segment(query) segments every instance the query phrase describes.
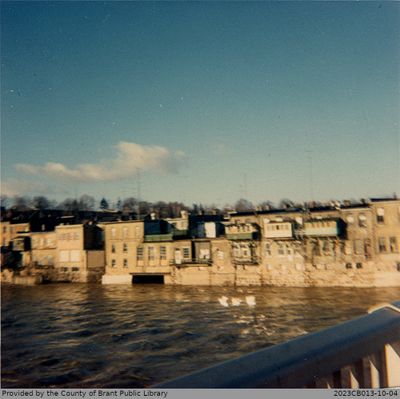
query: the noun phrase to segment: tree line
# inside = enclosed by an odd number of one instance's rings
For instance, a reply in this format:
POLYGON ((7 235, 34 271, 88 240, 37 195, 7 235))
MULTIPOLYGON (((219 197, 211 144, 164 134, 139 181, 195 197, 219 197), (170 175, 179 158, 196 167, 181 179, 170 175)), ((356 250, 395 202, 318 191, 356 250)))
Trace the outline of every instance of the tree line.
MULTIPOLYGON (((32 197, 24 196, 15 196, 11 198, 4 195, 0 197, 2 211, 9 210, 19 211, 42 210, 61 210, 69 212, 84 211, 98 211, 119 212, 123 214, 134 214, 139 218, 154 212, 159 218, 179 217, 182 211, 187 211, 193 214, 226 214, 230 212, 244 212, 259 211, 275 209, 285 209, 311 207, 327 205, 319 202, 305 203, 297 203, 288 199, 283 199, 276 205, 271 201, 268 200, 255 204, 248 200, 243 198, 239 199, 233 204, 227 204, 222 207, 219 207, 213 204, 193 204, 189 206, 181 202, 175 201, 171 202, 161 201, 151 202, 140 200, 134 197, 129 197, 112 202, 104 198, 97 200, 91 195, 84 194, 77 198, 66 198, 60 201, 56 201, 43 196, 36 196, 32 197)), ((329 204, 335 203, 330 201, 329 204)))

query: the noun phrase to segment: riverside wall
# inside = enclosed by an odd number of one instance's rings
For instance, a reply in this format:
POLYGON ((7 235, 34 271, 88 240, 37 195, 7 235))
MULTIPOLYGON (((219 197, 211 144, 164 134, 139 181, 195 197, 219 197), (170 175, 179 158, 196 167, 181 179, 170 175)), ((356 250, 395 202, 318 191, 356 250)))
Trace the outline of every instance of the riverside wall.
POLYGON ((265 267, 245 266, 239 270, 231 272, 219 273, 211 270, 205 271, 187 270, 183 269, 178 272, 171 278, 165 279, 165 284, 182 285, 203 285, 226 286, 276 286, 301 287, 400 287, 400 271, 388 267, 377 271, 375 266, 370 265, 362 269, 344 269, 342 265, 328 265, 323 268, 317 268, 312 265, 306 265, 303 267, 266 269, 265 267))

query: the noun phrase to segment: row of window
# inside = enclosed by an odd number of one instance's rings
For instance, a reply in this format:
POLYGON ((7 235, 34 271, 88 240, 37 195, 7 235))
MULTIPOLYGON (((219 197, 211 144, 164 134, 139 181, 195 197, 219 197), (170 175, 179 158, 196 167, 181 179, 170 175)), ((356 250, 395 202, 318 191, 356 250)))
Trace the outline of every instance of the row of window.
POLYGON ((237 225, 229 226, 227 229, 228 233, 245 232, 252 232, 254 229, 252 225, 242 224, 244 225, 237 225))
MULTIPOLYGON (((299 253, 299 251, 297 247, 293 248, 290 244, 280 243, 276 243, 277 248, 277 252, 279 256, 291 255, 294 253, 299 253)), ((270 243, 265 243, 264 252, 265 256, 267 257, 271 257, 272 255, 272 244, 270 243)))
MULTIPOLYGON (((363 263, 357 262, 355 265, 355 266, 357 269, 361 269, 363 267, 362 264, 363 263)), ((347 268, 345 269, 352 269, 353 267, 352 263, 346 263, 345 267, 347 268)))
POLYGON ((32 246, 33 248, 49 246, 51 247, 55 246, 55 240, 52 238, 43 238, 45 237, 37 238, 33 237, 32 240, 32 246))
MULTIPOLYGON (((190 247, 184 247, 182 248, 175 248, 175 257, 183 257, 185 260, 190 258, 190 247)), ((138 246, 136 249, 136 260, 141 261, 145 259, 145 251, 146 247, 142 246, 138 246)), ((156 247, 148 246, 147 249, 147 258, 150 262, 156 259, 156 247)), ((167 246, 160 246, 158 254, 160 260, 167 260, 167 246)), ((123 247, 123 253, 128 253, 128 246, 124 242, 123 247)), ((116 250, 114 243, 111 248, 111 252, 115 254, 116 250)))
MULTIPOLYGON (((365 215, 361 214, 359 215, 358 216, 358 227, 362 228, 366 228, 367 226, 367 220, 365 215)), ((352 215, 348 215, 346 219, 347 223, 352 224, 354 223, 354 218, 352 215)))
POLYGON ((321 228, 330 227, 328 228, 336 227, 336 222, 332 221, 318 221, 316 222, 307 222, 305 223, 305 227, 314 228, 321 228))
POLYGON ((76 232, 74 233, 62 233, 58 234, 58 240, 68 240, 66 241, 75 240, 79 240, 80 238, 80 234, 76 232))
MULTIPOLYGON (((122 227, 122 237, 124 238, 128 238, 130 229, 127 227, 122 227)), ((141 236, 140 231, 140 226, 135 226, 134 231, 134 236, 135 238, 139 238, 141 236)), ((111 231, 111 236, 112 238, 116 238, 117 236, 117 229, 116 227, 112 227, 110 231, 111 231)))
POLYGON ((64 272, 67 272, 71 270, 73 272, 79 272, 80 268, 75 266, 74 266, 70 268, 68 267, 61 267, 60 270, 64 272))
POLYGON ((81 251, 79 250, 63 250, 59 252, 59 261, 62 262, 80 262, 81 260, 81 251))
POLYGON ((398 247, 397 237, 393 236, 391 237, 378 237, 378 252, 381 253, 385 253, 389 252, 390 253, 397 253, 399 252, 398 247))
POLYGON ((291 225, 289 224, 267 224, 266 229, 269 231, 288 230, 291 230, 291 225))

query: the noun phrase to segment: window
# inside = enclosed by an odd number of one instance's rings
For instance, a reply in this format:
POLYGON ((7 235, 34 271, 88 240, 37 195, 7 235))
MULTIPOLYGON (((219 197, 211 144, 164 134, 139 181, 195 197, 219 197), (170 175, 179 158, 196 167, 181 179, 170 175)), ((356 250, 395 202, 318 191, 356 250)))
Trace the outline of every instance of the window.
POLYGON ((129 228, 125 227, 123 229, 123 238, 126 238, 128 235, 128 229, 129 228))
POLYGON ((352 268, 352 264, 350 263, 346 263, 346 269, 351 269, 352 268))
POLYGON ((154 253, 155 255, 154 247, 148 247, 148 260, 150 261, 154 260, 155 256, 154 253))
POLYGON ((389 241, 390 252, 395 253, 397 253, 398 252, 397 237, 391 237, 390 236, 389 241))
POLYGON ((323 251, 325 255, 330 255, 331 253, 331 249, 330 242, 328 240, 324 240, 323 243, 323 251))
POLYGON ((128 267, 128 260, 127 259, 123 259, 123 267, 126 268, 128 267))
POLYGON ((69 260, 69 251, 65 250, 61 250, 59 254, 59 261, 62 262, 68 262, 69 260))
POLYGON ((379 237, 378 240, 378 252, 383 253, 381 252, 386 252, 386 241, 385 237, 379 237))
POLYGON ((71 250, 70 253, 70 261, 73 262, 80 262, 80 251, 78 250, 71 250))
POLYGON ((115 246, 113 243, 111 247, 111 252, 114 253, 116 252, 115 246))
POLYGON ((135 229, 135 237, 138 238, 139 236, 139 226, 136 226, 135 229))
POLYGON ((384 223, 384 209, 382 208, 378 208, 377 211, 377 223, 382 223, 380 224, 384 223))
POLYGON ((271 256, 272 254, 271 248, 271 244, 270 243, 266 243, 265 246, 265 256, 271 256))
POLYGON ((6 228, 7 230, 6 226, 3 226, 3 233, 6 233, 6 228))
POLYGON ((360 228, 366 228, 367 226, 367 221, 365 215, 361 214, 359 216, 358 223, 360 228))
POLYGON ((165 246, 161 246, 160 249, 160 260, 166 260, 167 258, 166 252, 166 248, 165 246))
POLYGON ((111 231, 111 237, 115 238, 116 236, 116 228, 112 228, 111 231))
POLYGON ((356 263, 356 267, 357 269, 361 269, 362 267, 362 263, 356 263))
POLYGON ((285 254, 285 249, 283 245, 284 244, 278 244, 278 255, 282 256, 283 255, 285 254))
POLYGON ((114 259, 112 259, 111 263, 111 267, 115 267, 116 265, 116 260, 114 259))
POLYGON ((364 253, 364 242, 361 240, 354 240, 354 253, 357 255, 363 255, 364 253))
POLYGON ((190 248, 188 247, 184 247, 183 250, 183 258, 187 259, 190 258, 190 248))
POLYGON ((79 267, 72 267, 72 271, 74 272, 78 272, 79 271, 79 267))
POLYGON ((137 248, 137 260, 143 260, 144 250, 144 248, 140 246, 138 247, 137 248))
POLYGON ((126 243, 123 243, 123 252, 126 253, 128 252, 128 247, 126 243))
POLYGON ((320 256, 321 254, 321 250, 319 242, 316 242, 312 244, 312 254, 315 256, 320 256))

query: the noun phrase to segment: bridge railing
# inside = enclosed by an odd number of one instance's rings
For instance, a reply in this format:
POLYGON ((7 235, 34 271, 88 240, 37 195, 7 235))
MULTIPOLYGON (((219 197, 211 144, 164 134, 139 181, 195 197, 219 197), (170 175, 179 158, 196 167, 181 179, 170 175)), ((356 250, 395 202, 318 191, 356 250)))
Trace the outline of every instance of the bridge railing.
POLYGON ((154 386, 154 388, 346 388, 377 388, 400 387, 400 301, 392 304, 385 304, 370 310, 369 314, 357 318, 323 330, 296 338, 285 343, 266 348, 220 364, 154 386))

